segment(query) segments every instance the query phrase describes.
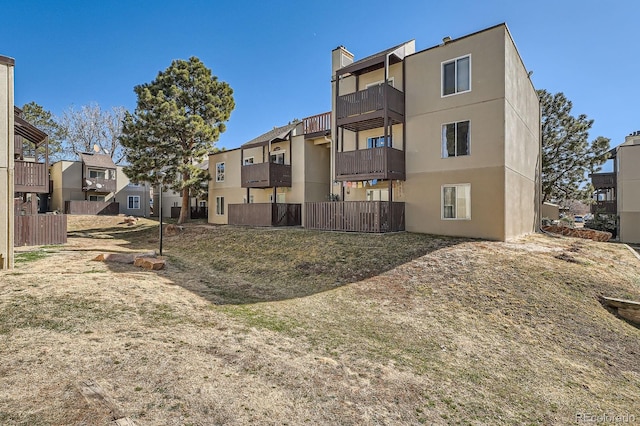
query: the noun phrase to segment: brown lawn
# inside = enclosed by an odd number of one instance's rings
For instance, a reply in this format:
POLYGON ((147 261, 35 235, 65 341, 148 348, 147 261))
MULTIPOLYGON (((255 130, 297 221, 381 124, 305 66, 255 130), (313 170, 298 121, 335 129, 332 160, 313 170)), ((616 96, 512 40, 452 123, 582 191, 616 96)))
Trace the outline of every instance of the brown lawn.
POLYGON ((149 251, 158 247, 158 223, 143 219, 133 228, 120 223, 120 218, 70 217, 70 239, 65 246, 20 248, 15 270, 0 272, 0 425, 105 425, 125 417, 139 425, 308 424, 572 424, 579 413, 640 416, 640 329, 608 313, 596 299, 600 295, 640 300, 640 262, 624 245, 533 235, 508 243, 455 239, 413 234, 363 235, 312 232, 299 229, 253 229, 210 226, 202 222, 190 224, 178 235, 164 238, 168 269, 152 273, 129 265, 91 261, 99 253, 149 251))

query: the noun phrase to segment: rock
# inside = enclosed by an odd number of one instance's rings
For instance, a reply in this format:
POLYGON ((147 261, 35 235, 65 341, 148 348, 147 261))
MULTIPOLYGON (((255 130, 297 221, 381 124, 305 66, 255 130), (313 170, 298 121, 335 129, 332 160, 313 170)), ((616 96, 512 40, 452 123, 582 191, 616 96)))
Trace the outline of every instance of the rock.
POLYGON ((176 235, 184 229, 182 226, 171 224, 170 224, 165 227, 165 234, 168 236, 172 236, 176 235))
POLYGON ((153 258, 143 257, 138 257, 135 261, 135 265, 143 268, 149 270, 160 270, 165 268, 166 262, 164 259, 153 258))
POLYGON ((100 254, 91 260, 96 261, 104 261, 105 259, 105 258, 104 254, 100 254))

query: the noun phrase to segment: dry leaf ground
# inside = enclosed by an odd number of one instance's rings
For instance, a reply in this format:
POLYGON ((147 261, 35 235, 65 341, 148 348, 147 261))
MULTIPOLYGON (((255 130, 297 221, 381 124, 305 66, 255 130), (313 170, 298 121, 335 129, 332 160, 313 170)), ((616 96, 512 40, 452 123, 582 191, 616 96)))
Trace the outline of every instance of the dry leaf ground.
POLYGON ((608 313, 596 299, 600 295, 640 300, 640 262, 624 245, 533 235, 508 243, 454 239, 412 234, 366 235, 315 232, 298 229, 252 229, 190 224, 181 234, 163 239, 169 267, 154 273, 126 265, 91 261, 98 253, 147 251, 157 247, 157 223, 143 219, 133 228, 119 223, 117 218, 71 217, 68 245, 20 249, 15 270, 0 272, 0 425, 110 425, 115 417, 108 407, 82 395, 83 383, 97 383, 122 413, 140 425, 288 424, 572 424, 579 413, 640 416, 640 329, 608 313))

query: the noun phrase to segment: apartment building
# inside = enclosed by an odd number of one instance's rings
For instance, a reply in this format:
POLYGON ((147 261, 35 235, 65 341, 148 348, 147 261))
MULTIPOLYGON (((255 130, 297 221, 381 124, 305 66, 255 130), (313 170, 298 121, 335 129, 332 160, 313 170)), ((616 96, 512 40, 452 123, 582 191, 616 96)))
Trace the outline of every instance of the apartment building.
POLYGON ((327 200, 330 189, 330 152, 329 145, 330 113, 324 113, 275 128, 243 144, 240 148, 216 153, 209 156, 209 170, 212 177, 209 187, 209 223, 261 226, 295 226, 303 223, 303 206, 305 202, 327 200))
POLYGON ((98 214, 111 215, 124 214, 142 217, 148 217, 150 212, 150 190, 148 184, 144 183, 137 184, 129 181, 128 177, 124 174, 122 166, 116 166, 109 155, 98 153, 80 153, 80 161, 58 161, 51 166, 52 189, 51 194, 51 209, 68 214, 98 214))
POLYGON ((413 40, 354 62, 354 55, 342 46, 332 51, 332 109, 334 114, 332 156, 332 193, 340 194, 340 203, 307 203, 305 227, 315 229, 372 232, 405 231, 504 240, 535 231, 539 195, 540 149, 540 119, 538 98, 506 25, 501 24, 457 39, 446 38, 437 46, 417 52, 413 40))
POLYGON ((210 222, 253 225, 279 225, 280 218, 297 214, 285 209, 288 204, 300 205, 302 226, 310 229, 363 232, 387 232, 402 231, 503 240, 535 231, 539 215, 540 134, 540 104, 528 72, 504 23, 457 39, 446 37, 439 45, 416 52, 415 41, 408 41, 359 60, 342 45, 332 51, 332 112, 321 115, 325 124, 319 133, 306 132, 307 123, 294 123, 272 130, 238 148, 211 156, 210 222))
POLYGON ((592 213, 603 213, 617 216, 618 222, 618 237, 620 241, 628 243, 640 243, 640 171, 637 166, 640 162, 640 130, 628 135, 623 143, 610 151, 610 159, 613 163, 613 172, 595 173, 591 175, 592 183, 595 189, 594 198, 595 203, 591 207, 592 213))

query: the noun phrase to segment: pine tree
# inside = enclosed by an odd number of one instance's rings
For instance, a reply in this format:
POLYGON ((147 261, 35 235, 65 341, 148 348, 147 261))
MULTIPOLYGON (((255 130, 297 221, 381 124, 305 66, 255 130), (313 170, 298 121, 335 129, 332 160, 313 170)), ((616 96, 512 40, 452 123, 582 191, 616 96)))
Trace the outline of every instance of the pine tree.
POLYGON ((580 114, 577 118, 571 115, 572 103, 561 93, 551 94, 544 90, 538 90, 542 111, 542 201, 586 200, 591 198, 593 187, 587 183, 587 174, 598 172, 609 157, 609 139, 601 136, 589 143, 589 130, 593 124, 593 120, 589 120, 586 115, 580 114))
POLYGON ((178 223, 184 223, 190 216, 190 192, 196 191, 211 178, 208 171, 198 168, 197 164, 205 159, 212 150, 221 133, 225 131, 225 124, 235 106, 232 88, 225 82, 221 82, 196 56, 187 60, 176 60, 164 71, 160 72, 153 82, 136 86, 134 90, 138 98, 135 113, 126 113, 120 139, 129 165, 124 168, 125 174, 135 182, 144 181, 156 184, 160 182, 174 190, 182 193, 182 206, 178 223))
MULTIPOLYGON (((45 109, 40 105, 33 101, 22 106, 23 118, 28 122, 48 135, 48 151, 49 161, 53 162, 63 158, 64 154, 62 146, 62 141, 64 137, 64 132, 51 112, 45 109)), ((36 152, 38 159, 43 158, 45 154, 44 150, 45 146, 39 146, 36 152)))

